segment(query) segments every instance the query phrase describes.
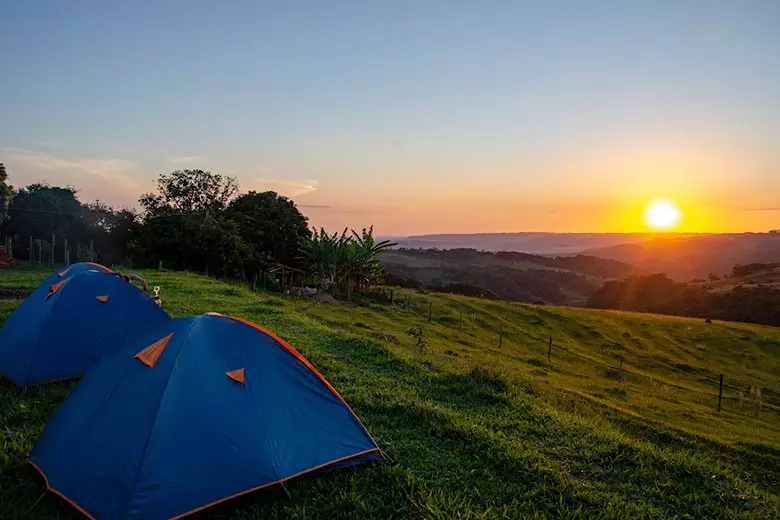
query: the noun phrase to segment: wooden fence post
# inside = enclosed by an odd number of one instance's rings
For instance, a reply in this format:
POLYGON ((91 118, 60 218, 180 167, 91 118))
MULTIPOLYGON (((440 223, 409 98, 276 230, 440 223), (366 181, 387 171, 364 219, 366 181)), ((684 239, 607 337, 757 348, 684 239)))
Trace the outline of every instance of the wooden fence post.
POLYGON ((756 385, 754 395, 754 417, 758 417, 762 407, 762 397, 761 388, 756 385))
POLYGON ((548 363, 551 363, 551 357, 553 342, 552 336, 550 336, 549 341, 547 357, 548 359, 548 363))
POLYGON ((503 328, 503 323, 500 324, 499 333, 499 348, 503 347, 502 346, 503 340, 503 333, 504 335, 503 328))
POLYGON ((723 389, 724 375, 720 373, 719 389, 719 393, 717 411, 720 412, 722 407, 723 389))
POLYGON ((429 302, 429 312, 427 321, 430 322, 432 319, 432 302, 429 302))
POLYGON ((43 265, 42 258, 42 239, 41 239, 39 240, 38 241, 38 261, 39 265, 43 265))
POLYGON ((394 301, 394 290, 392 289, 390 289, 390 303, 392 304, 394 301))

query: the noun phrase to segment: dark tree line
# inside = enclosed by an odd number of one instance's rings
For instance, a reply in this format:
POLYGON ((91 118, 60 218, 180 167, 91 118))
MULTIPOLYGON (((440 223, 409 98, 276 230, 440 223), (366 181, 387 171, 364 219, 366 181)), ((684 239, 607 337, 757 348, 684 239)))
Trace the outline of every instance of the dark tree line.
POLYGON ((311 235, 306 217, 300 213, 293 201, 274 192, 250 192, 237 196, 238 184, 235 178, 200 170, 182 170, 159 176, 156 192, 143 195, 140 200, 142 226, 129 245, 130 258, 139 265, 152 268, 160 260, 168 267, 249 280, 265 276, 269 267, 277 263, 302 267, 301 246, 311 235))
POLYGON ((101 202, 83 203, 78 198, 78 191, 72 187, 58 187, 39 183, 15 190, 6 184, 6 172, 0 163, 0 236, 12 239, 14 256, 25 259, 30 257, 29 238, 47 245, 43 258, 51 258, 48 254, 52 236, 60 249, 55 261, 64 260, 64 241, 74 252, 70 258, 74 261, 82 259, 74 253, 88 243, 95 260, 107 265, 120 264, 136 267, 156 267, 162 263, 166 268, 192 271, 255 282, 276 281, 269 273, 277 271, 280 266, 291 267, 290 271, 307 273, 297 282, 307 282, 329 291, 364 291, 380 281, 383 273, 375 254, 394 244, 374 241, 372 227, 358 232, 329 235, 323 229, 312 234, 307 219, 290 199, 271 191, 239 194, 237 178, 201 170, 179 170, 159 176, 155 190, 139 197, 140 211, 113 208, 101 202), (3 221, 5 203, 9 200, 7 218, 3 221))
POLYGON ((247 279, 264 276, 269 267, 278 263, 305 268, 301 247, 311 236, 306 217, 301 214, 292 200, 272 192, 238 194, 238 184, 235 178, 200 170, 181 170, 159 176, 155 192, 140 196, 140 210, 113 208, 99 201, 84 203, 78 199, 78 189, 38 183, 14 190, 7 183, 5 168, 0 165, 0 234, 13 239, 15 256, 24 259, 29 257, 29 238, 40 240, 48 248, 54 234, 56 262, 64 261, 63 243, 67 239, 72 261, 76 260, 76 249, 91 244, 97 261, 108 265, 121 263, 137 267, 157 267, 161 261, 167 267, 247 279))
POLYGON ((130 210, 116 210, 99 201, 85 204, 78 200, 76 188, 70 187, 55 187, 40 182, 14 191, 9 190, 9 202, 0 229, 1 236, 12 238, 14 256, 21 258, 30 258, 28 238, 42 240, 45 245, 46 258, 49 258, 49 251, 52 235, 56 238, 56 261, 64 261, 64 239, 69 240, 69 248, 74 250, 72 258, 76 258, 78 245, 92 244, 93 250, 100 251, 100 257, 108 263, 120 262, 126 256, 126 244, 137 232, 140 227, 138 215, 130 210))
POLYGON ((743 265, 739 264, 734 267, 732 273, 733 277, 744 277, 753 275, 763 271, 780 267, 780 263, 754 263, 743 265))
POLYGON ((646 276, 633 276, 621 281, 609 281, 589 299, 588 306, 594 308, 622 310, 746 322, 780 326, 780 290, 770 286, 746 287, 739 285, 727 292, 713 292, 698 284, 681 283, 673 281, 663 274, 646 276))

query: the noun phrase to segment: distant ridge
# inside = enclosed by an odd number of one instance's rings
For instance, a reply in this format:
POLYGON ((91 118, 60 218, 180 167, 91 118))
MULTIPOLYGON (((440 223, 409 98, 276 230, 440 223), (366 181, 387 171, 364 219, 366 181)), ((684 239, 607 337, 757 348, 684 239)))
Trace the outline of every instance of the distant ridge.
MULTIPOLYGON (((514 233, 439 234, 422 235, 403 237, 392 237, 393 241, 398 243, 398 248, 447 249, 467 248, 493 252, 500 251, 522 252, 547 256, 576 254, 587 250, 607 248, 629 244, 640 244, 669 235, 662 235, 650 233, 559 233, 537 232, 518 232, 514 233)), ((695 236, 691 234, 675 234, 676 238, 695 236)))

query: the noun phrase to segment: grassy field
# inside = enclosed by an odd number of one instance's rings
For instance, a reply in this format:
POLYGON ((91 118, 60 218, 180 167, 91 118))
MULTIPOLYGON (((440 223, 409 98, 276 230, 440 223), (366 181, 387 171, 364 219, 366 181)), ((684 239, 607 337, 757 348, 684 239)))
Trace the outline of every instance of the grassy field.
MULTIPOLYGON (((175 317, 213 311, 245 317, 273 330, 309 358, 349 402, 389 458, 385 461, 298 481, 288 486, 292 499, 279 490, 264 491, 215 507, 201 517, 225 519, 299 518, 779 518, 780 507, 780 328, 569 308, 523 305, 395 290, 396 301, 411 297, 412 309, 389 303, 326 304, 267 293, 254 293, 242 287, 191 274, 150 271, 141 274, 161 289, 165 309, 175 317), (719 374, 725 377, 723 412, 716 413, 719 374), (427 344, 421 347, 408 332, 411 327, 423 328, 427 344), (762 403, 759 411, 749 392, 751 386, 762 387, 762 403), (552 362, 547 361, 549 338, 553 337, 552 362), (620 355, 625 363, 619 380, 620 355)), ((0 386, 0 519, 79 518, 72 508, 44 490, 42 479, 24 461, 50 414, 72 387, 72 383, 50 385, 22 392, 5 381, 0 386)), ((33 288, 47 272, 17 270, 0 272, 1 287, 33 288)), ((2 319, 20 302, 0 299, 2 319)))

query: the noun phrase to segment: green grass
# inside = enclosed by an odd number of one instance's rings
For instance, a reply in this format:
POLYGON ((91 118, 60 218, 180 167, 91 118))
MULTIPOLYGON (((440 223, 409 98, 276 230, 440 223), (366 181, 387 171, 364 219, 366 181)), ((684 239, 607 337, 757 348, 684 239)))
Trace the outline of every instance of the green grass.
MULTIPOLYGON (((386 304, 323 304, 264 293, 190 274, 150 271, 143 273, 152 284, 162 286, 163 305, 174 317, 213 311, 245 317, 277 332, 306 356, 345 397, 387 455, 389 460, 290 483, 291 500, 280 490, 269 490, 223 504, 203 514, 205 518, 234 519, 294 518, 777 518, 780 514, 780 329, 648 315, 502 303, 454 296, 395 291, 395 298, 412 297, 414 309, 386 304), (752 385, 761 385, 765 397, 760 415, 754 417, 747 390, 752 385), (408 329, 422 326, 429 341, 422 353, 408 329), (718 374, 725 374, 724 410, 716 413, 718 374), (617 381, 618 354, 624 357, 623 381, 617 381), (552 364, 547 362, 548 337, 554 337, 552 364), (738 410, 738 391, 746 393, 744 410, 738 410), (429 304, 433 304, 432 321, 427 321, 429 304), (499 349, 500 325, 505 333, 499 349)), ((5 382, 0 387, 0 518, 79 518, 72 508, 44 490, 43 481, 24 461, 46 420, 73 384, 55 384, 22 392, 5 382)), ((33 287, 48 273, 17 270, 0 272, 0 286, 33 287)), ((0 313, 7 315, 18 302, 0 300, 0 313)))

